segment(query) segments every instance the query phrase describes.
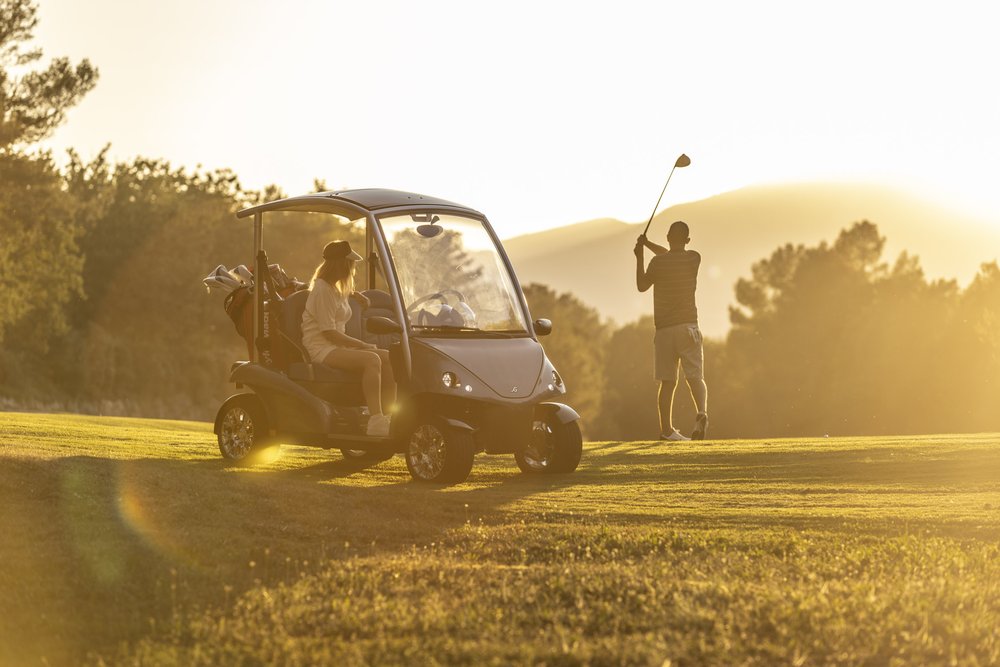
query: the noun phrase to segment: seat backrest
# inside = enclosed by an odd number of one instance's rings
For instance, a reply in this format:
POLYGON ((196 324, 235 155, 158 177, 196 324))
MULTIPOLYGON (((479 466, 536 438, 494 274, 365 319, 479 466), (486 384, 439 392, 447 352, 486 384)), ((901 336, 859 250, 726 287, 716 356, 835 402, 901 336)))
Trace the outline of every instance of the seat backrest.
POLYGON ((363 313, 356 303, 351 306, 353 310, 351 320, 348 325, 348 334, 367 342, 376 344, 379 348, 388 349, 391 343, 399 342, 400 338, 398 334, 374 334, 367 331, 365 323, 368 317, 382 316, 396 321, 391 294, 382 290, 373 289, 362 292, 370 300, 370 306, 363 313))
POLYGON ((351 314, 350 318, 345 325, 345 331, 346 335, 356 338, 360 340, 364 340, 363 325, 363 318, 362 307, 358 300, 352 295, 349 300, 351 310, 351 314))
MULTIPOLYGON (((373 343, 386 350, 390 343, 399 341, 399 335, 377 335, 367 332, 364 326, 364 319, 373 316, 381 316, 395 319, 391 297, 387 292, 380 290, 368 290, 362 293, 370 299, 371 306, 364 311, 356 299, 351 299, 352 314, 345 326, 345 334, 355 338, 373 343)), ((301 329, 302 317, 309 291, 302 290, 292 294, 281 302, 280 334, 283 340, 295 351, 289 354, 290 361, 296 361, 296 353, 304 361, 310 359, 303 346, 301 329)))
POLYGON ((302 317, 310 290, 304 289, 291 294, 280 303, 281 312, 280 319, 280 333, 282 341, 286 343, 289 350, 288 361, 307 361, 309 357, 302 345, 302 334, 301 329, 302 317), (296 353, 300 359, 295 359, 296 353))

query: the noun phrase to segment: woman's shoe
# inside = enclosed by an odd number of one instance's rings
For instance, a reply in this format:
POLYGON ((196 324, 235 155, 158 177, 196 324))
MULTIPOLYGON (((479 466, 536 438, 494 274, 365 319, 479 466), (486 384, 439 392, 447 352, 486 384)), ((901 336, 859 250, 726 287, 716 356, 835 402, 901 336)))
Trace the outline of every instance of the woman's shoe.
POLYGON ((382 414, 377 414, 370 417, 367 424, 366 431, 366 435, 370 437, 388 437, 390 429, 390 418, 382 414))

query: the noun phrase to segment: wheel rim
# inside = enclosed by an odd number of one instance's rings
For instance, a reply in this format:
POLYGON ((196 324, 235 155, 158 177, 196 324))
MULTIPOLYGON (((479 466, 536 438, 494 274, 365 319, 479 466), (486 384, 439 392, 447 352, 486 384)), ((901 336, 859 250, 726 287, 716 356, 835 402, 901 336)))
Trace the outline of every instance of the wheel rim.
POLYGON ((551 437, 553 432, 551 426, 544 421, 536 420, 533 424, 532 435, 529 443, 524 452, 523 457, 528 466, 534 469, 539 470, 547 468, 551 460, 552 452, 552 446, 551 437))
POLYGON ((220 443, 228 456, 234 459, 241 459, 249 453, 253 445, 254 435, 254 424, 248 412, 240 407, 233 407, 227 412, 222 424, 220 443))
POLYGON ((444 466, 446 454, 446 445, 443 433, 435 426, 428 424, 423 424, 416 429, 410 439, 408 450, 408 458, 412 468, 422 479, 434 479, 440 474, 444 466))

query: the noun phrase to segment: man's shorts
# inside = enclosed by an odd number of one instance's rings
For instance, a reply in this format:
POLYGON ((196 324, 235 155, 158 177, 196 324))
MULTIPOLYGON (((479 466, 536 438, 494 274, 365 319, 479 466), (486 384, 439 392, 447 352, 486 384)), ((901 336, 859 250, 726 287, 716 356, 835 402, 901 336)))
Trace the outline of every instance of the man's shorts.
POLYGON ((676 381, 679 360, 687 380, 696 380, 703 379, 703 338, 697 324, 680 324, 657 329, 654 336, 655 368, 655 379, 662 381, 676 381))

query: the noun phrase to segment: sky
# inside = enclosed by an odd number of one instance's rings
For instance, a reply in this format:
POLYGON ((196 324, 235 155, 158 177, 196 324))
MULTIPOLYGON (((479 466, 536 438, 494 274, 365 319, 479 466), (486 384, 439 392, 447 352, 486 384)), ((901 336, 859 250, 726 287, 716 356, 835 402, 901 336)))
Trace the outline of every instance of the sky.
POLYGON ((36 42, 48 57, 88 58, 100 69, 100 81, 45 145, 59 155, 71 146, 88 159, 110 142, 112 158, 157 157, 191 167, 233 169, 248 189, 276 183, 291 195, 309 192, 316 177, 332 188, 382 187, 414 191, 459 202, 487 213, 502 238, 601 217, 645 222, 678 154, 689 154, 693 165, 674 174, 661 208, 752 185, 810 181, 876 183, 900 189, 1000 226, 1000 88, 995 81, 1000 48, 989 2, 701 2, 643 1, 506 2, 257 0, 40 0, 36 42))

